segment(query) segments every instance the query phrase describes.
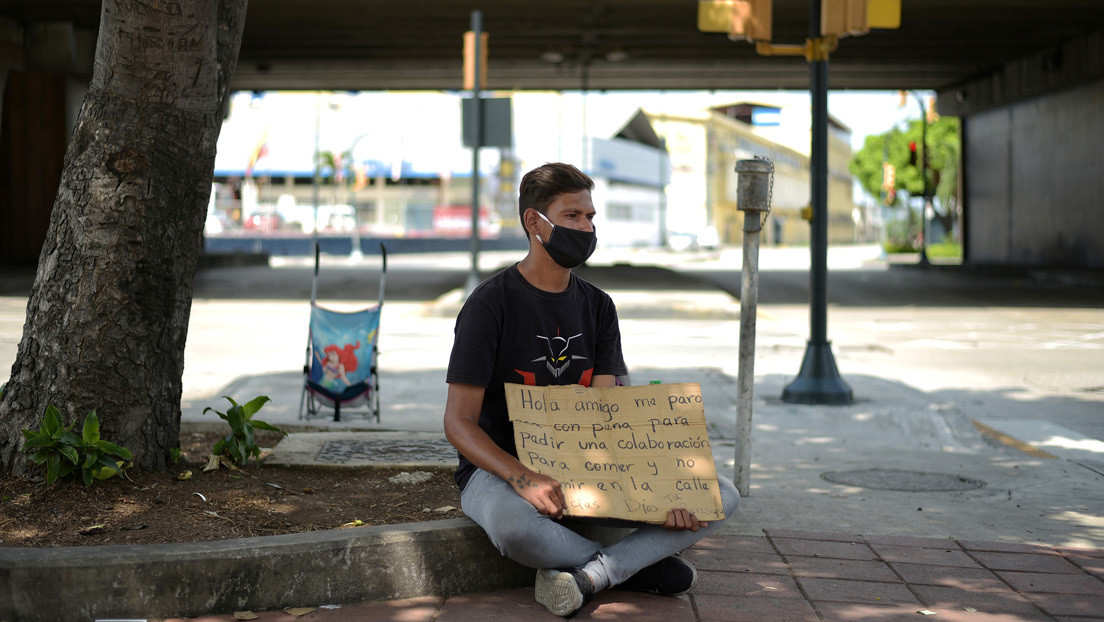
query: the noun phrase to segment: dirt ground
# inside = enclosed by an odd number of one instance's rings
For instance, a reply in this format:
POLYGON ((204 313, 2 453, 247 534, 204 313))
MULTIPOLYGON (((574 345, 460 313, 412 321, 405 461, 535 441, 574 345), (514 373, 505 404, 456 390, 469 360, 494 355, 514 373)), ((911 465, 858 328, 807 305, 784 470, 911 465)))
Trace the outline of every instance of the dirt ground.
MULTIPOLYGON (((44 487, 42 479, 0 477, 0 547, 44 547, 195 542, 462 517, 458 490, 452 478, 452 470, 419 469, 257 466, 255 461, 238 473, 225 468, 203 473, 207 457, 220 434, 181 434, 181 459, 168 473, 134 473, 97 482, 87 487, 78 480, 65 480, 44 487), (388 479, 404 471, 428 479, 415 483, 392 482, 388 479)), ((274 447, 280 436, 264 431, 257 436, 259 447, 274 447)))

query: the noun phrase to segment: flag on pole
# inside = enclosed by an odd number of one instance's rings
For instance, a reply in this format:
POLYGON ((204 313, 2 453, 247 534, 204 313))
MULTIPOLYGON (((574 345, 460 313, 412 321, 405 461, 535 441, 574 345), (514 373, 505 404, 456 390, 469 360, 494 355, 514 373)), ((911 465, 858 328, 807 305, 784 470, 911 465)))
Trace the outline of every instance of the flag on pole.
POLYGON ((268 151, 268 129, 266 128, 260 140, 252 152, 247 166, 245 170, 245 175, 250 178, 258 161, 264 157, 268 151))
POLYGON ((363 189, 368 186, 367 172, 366 168, 363 164, 354 162, 353 166, 355 177, 355 183, 353 189, 354 193, 363 189))

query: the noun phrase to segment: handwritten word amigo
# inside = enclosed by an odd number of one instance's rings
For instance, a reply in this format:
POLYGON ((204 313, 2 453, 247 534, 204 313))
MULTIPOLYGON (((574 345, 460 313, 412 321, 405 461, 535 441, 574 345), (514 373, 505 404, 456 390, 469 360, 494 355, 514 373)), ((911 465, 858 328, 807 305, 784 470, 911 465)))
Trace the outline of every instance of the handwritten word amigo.
POLYGON ((610 404, 597 401, 588 401, 586 402, 580 401, 575 403, 575 408, 576 412, 591 412, 595 411, 603 413, 606 417, 607 422, 612 420, 613 414, 616 414, 620 408, 618 404, 610 404))

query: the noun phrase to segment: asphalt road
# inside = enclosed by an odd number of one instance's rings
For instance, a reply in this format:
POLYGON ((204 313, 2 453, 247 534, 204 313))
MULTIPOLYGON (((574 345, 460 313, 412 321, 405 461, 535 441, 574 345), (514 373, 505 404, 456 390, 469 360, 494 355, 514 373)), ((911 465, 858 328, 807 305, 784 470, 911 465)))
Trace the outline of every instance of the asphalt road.
MULTIPOLYGON (((898 381, 956 404, 969 404, 974 414, 991 419, 1047 421, 1104 442, 1104 288, 1078 274, 1001 274, 940 268, 927 270, 889 265, 872 246, 843 246, 830 249, 828 333, 841 375, 868 374, 898 381)), ((191 329, 235 340, 235 329, 222 319, 243 309, 236 302, 270 300, 266 317, 252 318, 251 324, 260 334, 301 333, 305 344, 305 302, 310 299, 312 264, 308 258, 275 258, 269 266, 206 269, 197 274, 191 329)), ((797 372, 809 332, 808 291, 808 248, 764 248, 761 253, 756 365, 758 393, 778 395, 797 372)), ((723 290, 736 299, 740 285, 740 250, 732 249, 716 253, 601 252, 578 273, 604 289, 676 294, 723 290)), ((712 366, 735 376, 738 325, 730 317, 667 322, 661 339, 629 317, 623 319, 627 357, 643 367, 712 366)), ((463 288, 470 271, 470 256, 464 253, 392 255, 387 271, 387 302, 415 304, 435 300, 463 288)), ((406 369, 439 368, 451 334, 451 318, 418 317, 406 322, 393 321, 387 335, 390 363, 406 369)), ((376 299, 380 273, 379 258, 326 257, 320 272, 318 299, 364 303, 376 299)), ((0 369, 10 369, 22 329, 22 310, 33 278, 30 270, 0 273, 0 369)), ((265 369, 239 370, 256 372, 297 369, 297 350, 261 339, 242 358, 265 369)), ((184 378, 196 394, 219 387, 235 369, 193 370, 184 378)), ((487 274, 520 258, 518 252, 481 253, 481 274, 487 274)))

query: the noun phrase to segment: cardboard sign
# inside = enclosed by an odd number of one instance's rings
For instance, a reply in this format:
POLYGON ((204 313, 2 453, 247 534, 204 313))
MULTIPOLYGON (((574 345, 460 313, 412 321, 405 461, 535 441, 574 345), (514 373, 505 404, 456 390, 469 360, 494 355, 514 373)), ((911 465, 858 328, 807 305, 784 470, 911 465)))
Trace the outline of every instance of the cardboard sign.
POLYGON ((707 432, 700 386, 696 383, 664 384, 625 387, 587 388, 580 385, 540 387, 508 383, 504 386, 509 415, 514 424, 514 434, 519 460, 531 469, 559 480, 567 501, 567 516, 606 517, 656 523, 666 522, 668 510, 683 507, 704 521, 724 519, 713 456, 707 432))

